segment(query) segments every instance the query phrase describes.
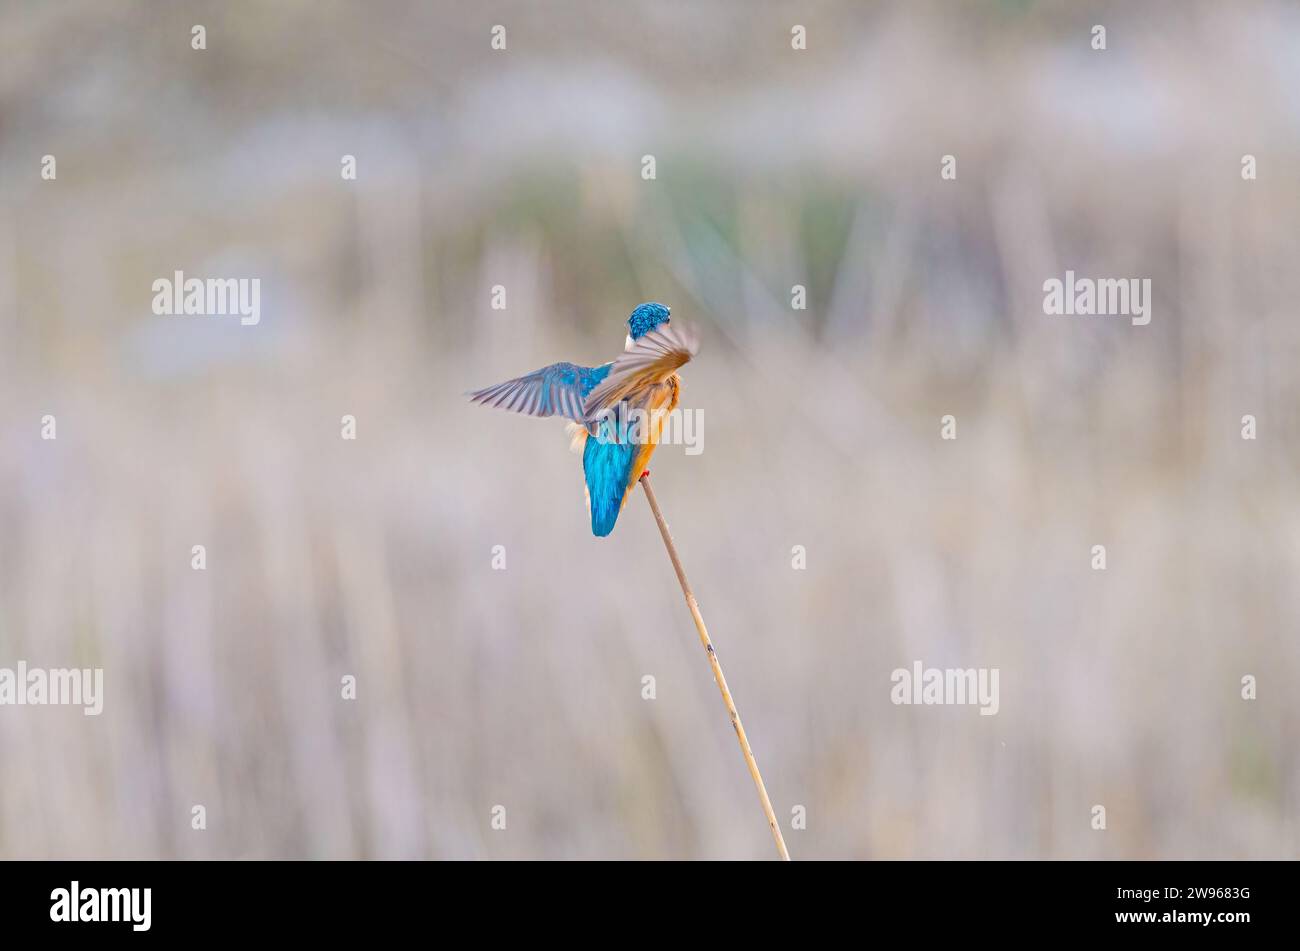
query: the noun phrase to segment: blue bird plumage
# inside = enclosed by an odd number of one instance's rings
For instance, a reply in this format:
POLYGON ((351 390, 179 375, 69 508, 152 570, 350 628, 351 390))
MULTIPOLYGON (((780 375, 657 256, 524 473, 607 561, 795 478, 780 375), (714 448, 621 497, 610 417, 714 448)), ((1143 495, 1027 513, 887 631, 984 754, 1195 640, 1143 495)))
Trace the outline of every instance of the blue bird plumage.
POLYGON ((677 404, 678 380, 675 370, 690 359, 696 348, 694 335, 668 331, 671 309, 657 302, 647 302, 634 309, 628 320, 630 344, 618 360, 593 367, 562 362, 469 394, 473 401, 541 417, 563 415, 574 421, 578 439, 582 439, 583 466, 593 534, 601 538, 611 534, 628 492, 653 453, 654 445, 629 439, 627 415, 615 406, 671 411, 677 404))
POLYGON ((634 309, 628 320, 629 334, 633 340, 638 340, 649 332, 670 319, 670 308, 660 303, 654 302, 648 302, 640 305, 634 309))
MULTIPOLYGON (((623 494, 637 446, 630 443, 615 441, 613 437, 612 420, 600 420, 595 438, 587 438, 583 450, 583 468, 590 506, 592 533, 599 537, 605 537, 612 531, 621 508, 623 494)), ((588 370, 582 375, 581 390, 584 401, 594 387, 605 380, 613 366, 612 362, 588 370)))
POLYGON ((638 445, 628 442, 615 442, 608 439, 609 421, 601 423, 605 438, 587 438, 583 453, 583 466, 589 501, 592 533, 598 537, 606 537, 612 532, 620 512, 638 445))

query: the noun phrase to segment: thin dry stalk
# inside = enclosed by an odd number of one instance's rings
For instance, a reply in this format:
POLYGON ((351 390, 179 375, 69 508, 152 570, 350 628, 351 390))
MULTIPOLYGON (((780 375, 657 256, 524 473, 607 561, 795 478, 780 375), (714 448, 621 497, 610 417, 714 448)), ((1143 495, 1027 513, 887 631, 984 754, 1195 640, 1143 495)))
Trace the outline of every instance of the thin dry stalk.
POLYGON ((718 686, 740 745, 747 766, 758 792, 761 803, 781 859, 788 862, 790 858, 754 756, 697 603, 686 577, 680 560, 646 472, 640 479, 641 483, 664 542, 701 640, 707 654, 718 686))

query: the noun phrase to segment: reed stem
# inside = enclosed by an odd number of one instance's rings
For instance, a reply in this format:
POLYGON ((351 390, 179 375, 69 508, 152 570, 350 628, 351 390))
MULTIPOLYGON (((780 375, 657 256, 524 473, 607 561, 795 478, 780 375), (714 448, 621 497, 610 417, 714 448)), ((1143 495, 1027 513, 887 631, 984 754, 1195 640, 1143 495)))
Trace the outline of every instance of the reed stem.
POLYGON ((712 668, 715 681, 718 686, 741 748, 743 756, 757 790, 760 801, 781 859, 789 862, 790 857, 754 756, 697 603, 686 577, 681 562, 652 488, 648 472, 643 474, 640 480, 697 629, 712 668))

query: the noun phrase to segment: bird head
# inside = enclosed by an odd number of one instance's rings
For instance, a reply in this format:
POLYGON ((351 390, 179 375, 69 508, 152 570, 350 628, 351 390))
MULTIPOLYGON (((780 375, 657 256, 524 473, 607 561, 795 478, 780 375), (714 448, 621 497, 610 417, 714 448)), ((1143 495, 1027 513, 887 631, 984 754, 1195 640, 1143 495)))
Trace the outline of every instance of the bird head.
POLYGON ((628 320, 629 333, 632 340, 636 340, 662 324, 668 323, 670 319, 670 308, 660 303, 654 302, 649 302, 638 305, 632 312, 628 320))

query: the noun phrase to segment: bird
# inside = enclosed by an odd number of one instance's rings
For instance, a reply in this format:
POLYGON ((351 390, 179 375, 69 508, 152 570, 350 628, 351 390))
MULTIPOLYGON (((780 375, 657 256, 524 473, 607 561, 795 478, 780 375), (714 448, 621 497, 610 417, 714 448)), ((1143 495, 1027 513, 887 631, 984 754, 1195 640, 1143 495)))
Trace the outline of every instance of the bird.
POLYGON ((624 351, 616 359, 593 368, 567 362, 554 363, 528 374, 468 393, 470 401, 539 417, 567 416, 572 448, 582 454, 586 496, 593 535, 604 538, 611 533, 633 487, 648 470, 649 461, 661 437, 665 417, 679 405, 681 381, 677 371, 698 352, 698 337, 692 329, 671 325, 671 308, 654 301, 640 304, 630 313, 624 351))

